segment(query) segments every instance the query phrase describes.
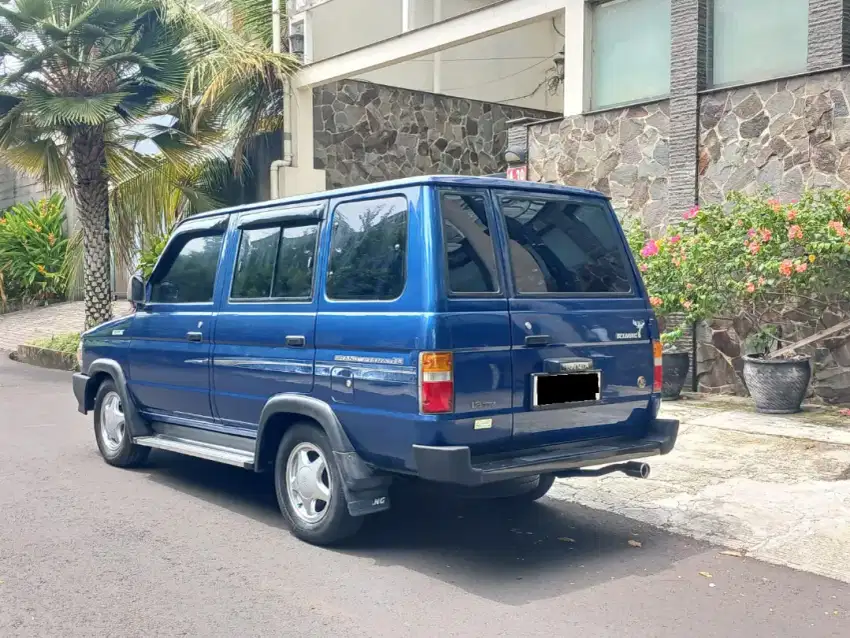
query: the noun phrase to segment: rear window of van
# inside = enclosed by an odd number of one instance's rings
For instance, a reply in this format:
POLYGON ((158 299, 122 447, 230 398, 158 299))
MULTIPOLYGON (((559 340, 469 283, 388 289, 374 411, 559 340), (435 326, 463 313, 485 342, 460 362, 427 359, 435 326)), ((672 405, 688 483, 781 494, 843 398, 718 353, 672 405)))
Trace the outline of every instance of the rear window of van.
POLYGON ((517 292, 524 295, 629 294, 632 290, 632 279, 623 241, 614 217, 602 200, 507 194, 497 198, 504 218, 509 241, 510 258, 517 292))

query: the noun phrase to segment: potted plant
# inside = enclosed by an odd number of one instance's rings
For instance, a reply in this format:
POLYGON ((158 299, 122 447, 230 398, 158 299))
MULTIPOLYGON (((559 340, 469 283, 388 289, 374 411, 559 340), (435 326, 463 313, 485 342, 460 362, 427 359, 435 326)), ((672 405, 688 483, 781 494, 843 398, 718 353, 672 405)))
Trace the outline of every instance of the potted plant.
POLYGON ((662 327, 661 340, 664 347, 662 360, 663 368, 662 398, 675 400, 679 398, 690 367, 690 353, 680 345, 683 334, 683 327, 710 316, 717 306, 717 295, 714 290, 712 278, 707 277, 699 258, 709 253, 701 249, 692 221, 699 211, 695 208, 685 214, 682 222, 670 225, 663 236, 656 238, 649 237, 639 225, 635 224, 628 229, 628 238, 649 295, 650 301, 662 327), (674 315, 679 315, 680 320, 676 323, 671 321, 674 315))
POLYGON ((850 193, 842 191, 810 191, 798 202, 782 204, 765 196, 731 195, 725 206, 715 205, 698 210, 689 222, 699 245, 712 254, 712 261, 702 260, 704 273, 717 282, 717 290, 723 290, 722 310, 735 316, 744 333, 743 378, 758 411, 766 413, 792 413, 800 410, 812 376, 810 356, 796 349, 794 343, 816 332, 819 321, 827 310, 839 316, 850 291, 850 240, 845 229, 850 220, 850 193))

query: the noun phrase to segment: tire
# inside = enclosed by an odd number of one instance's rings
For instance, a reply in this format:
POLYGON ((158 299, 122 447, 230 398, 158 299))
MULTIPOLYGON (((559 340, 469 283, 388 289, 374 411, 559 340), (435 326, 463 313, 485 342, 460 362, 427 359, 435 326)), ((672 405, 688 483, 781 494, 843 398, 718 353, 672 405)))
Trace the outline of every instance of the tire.
POLYGON ((289 428, 281 440, 275 460, 274 473, 275 489, 280 509, 295 536, 309 543, 317 545, 329 545, 337 543, 356 534, 363 522, 363 517, 352 517, 349 513, 341 477, 328 438, 322 430, 310 424, 300 423, 289 428))
POLYGON ((94 413, 94 430, 96 442, 103 459, 110 465, 126 468, 136 467, 144 463, 150 452, 150 448, 134 444, 127 428, 121 398, 114 382, 111 378, 104 381, 99 387, 95 398, 94 413))
POLYGON ((525 491, 519 492, 504 499, 512 503, 531 503, 536 501, 545 496, 552 486, 554 482, 555 478, 554 474, 542 474, 537 477, 537 481, 531 484, 534 486, 525 491))

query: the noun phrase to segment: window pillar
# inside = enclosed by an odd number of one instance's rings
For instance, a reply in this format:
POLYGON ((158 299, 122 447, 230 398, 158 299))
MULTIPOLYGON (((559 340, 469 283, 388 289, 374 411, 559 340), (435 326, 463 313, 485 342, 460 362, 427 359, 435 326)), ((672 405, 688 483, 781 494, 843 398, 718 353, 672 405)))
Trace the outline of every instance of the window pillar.
POLYGON ((586 0, 565 0, 564 31, 564 117, 581 114, 590 109, 590 93, 592 40, 592 7, 586 0))
POLYGON ((698 151, 699 137, 698 114, 698 91, 706 87, 706 79, 708 40, 707 33, 709 0, 671 0, 671 74, 669 164, 668 175, 668 212, 671 218, 678 217, 698 202, 698 151))
POLYGON ((809 0, 808 47, 807 70, 811 72, 825 70, 837 67, 850 62, 850 0, 809 0))

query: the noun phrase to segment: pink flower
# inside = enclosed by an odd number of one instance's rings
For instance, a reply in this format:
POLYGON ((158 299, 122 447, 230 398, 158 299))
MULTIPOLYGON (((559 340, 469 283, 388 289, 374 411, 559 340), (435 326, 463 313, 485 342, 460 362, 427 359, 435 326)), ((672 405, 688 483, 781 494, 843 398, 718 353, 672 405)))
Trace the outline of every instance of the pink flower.
POLYGON ((758 281, 758 285, 762 286, 763 285, 764 285, 766 280, 765 279, 764 277, 759 277, 758 281))
POLYGON ((772 199, 767 201, 767 204, 776 212, 780 211, 779 210, 781 205, 779 201, 774 199, 772 199))
POLYGON ((786 216, 789 222, 790 221, 794 221, 796 218, 798 214, 796 210, 792 209, 787 212, 786 216))
POLYGON ((772 234, 770 230, 765 228, 763 228, 759 231, 763 242, 765 243, 769 242, 772 237, 772 234))
POLYGON ((832 230, 840 237, 845 237, 846 231, 843 225, 843 222, 834 220, 828 223, 828 228, 832 230))
POLYGON ((736 221, 736 225, 740 227, 743 226, 743 220, 739 219, 736 221))
POLYGON ((642 257, 647 258, 653 256, 657 254, 659 250, 657 242, 654 240, 649 240, 645 245, 640 252, 642 257))
POLYGON ((788 231, 788 236, 789 240, 802 239, 803 237, 803 232, 801 227, 795 224, 790 227, 788 231))
POLYGON ((687 285, 686 283, 686 289, 690 290, 694 288, 693 284, 688 283, 687 285))
POLYGON ((640 264, 639 268, 641 272, 645 272, 648 270, 648 266, 645 264, 640 264))
POLYGON ((683 214, 683 219, 688 220, 695 218, 698 214, 700 209, 697 205, 690 209, 690 210, 683 214))
POLYGON ((784 276, 788 277, 792 274, 793 270, 793 263, 790 259, 786 259, 780 264, 779 269, 780 274, 784 275, 784 276))
POLYGON ((795 266, 795 269, 797 273, 802 273, 806 271, 808 267, 808 263, 800 263, 795 266))
POLYGON ((757 232, 758 231, 754 228, 750 228, 747 233, 748 237, 752 238, 756 236, 757 232))
POLYGON ((654 307, 658 307, 662 305, 664 301, 660 298, 656 297, 652 296, 654 297, 650 297, 650 304, 654 307))
POLYGON ((675 244, 681 241, 681 236, 677 234, 671 237, 670 238, 670 242, 671 244, 675 244))
POLYGON ((839 410, 839 414, 846 417, 850 417, 850 408, 846 408, 839 410))
POLYGON ((750 293, 754 293, 756 289, 756 286, 752 283, 748 283, 746 286, 746 290, 750 293))
POLYGON ((692 303, 691 301, 686 301, 683 303, 683 307, 687 310, 689 310, 691 309, 693 304, 692 303))
POLYGON ((758 254, 761 248, 761 245, 756 241, 754 241, 750 243, 748 247, 751 254, 754 255, 758 254))

